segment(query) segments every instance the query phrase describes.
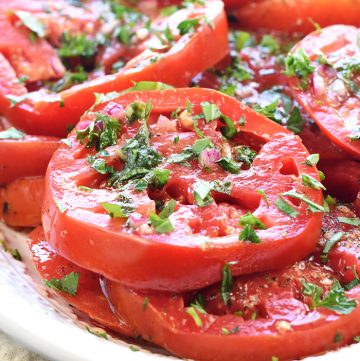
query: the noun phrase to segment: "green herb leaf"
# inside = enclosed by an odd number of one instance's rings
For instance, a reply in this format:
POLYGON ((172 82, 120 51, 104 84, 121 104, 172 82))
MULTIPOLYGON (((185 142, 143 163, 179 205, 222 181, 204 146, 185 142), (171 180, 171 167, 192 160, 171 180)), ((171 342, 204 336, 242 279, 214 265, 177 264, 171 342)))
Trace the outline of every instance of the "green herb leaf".
POLYGON ((91 58, 97 53, 97 49, 98 45, 97 41, 89 38, 84 34, 71 34, 68 32, 64 32, 61 37, 61 45, 58 51, 60 57, 65 58, 83 57, 87 58, 91 58))
POLYGON ((360 226, 360 218, 355 218, 341 217, 337 217, 337 220, 341 223, 343 223, 354 226, 360 226))
POLYGON ((281 198, 279 198, 279 199, 275 201, 275 204, 278 209, 289 216, 296 219, 299 214, 299 212, 285 201, 281 198))
POLYGON ((229 172, 229 173, 236 174, 240 173, 241 167, 240 165, 233 160, 230 154, 227 155, 227 156, 220 159, 215 163, 217 163, 225 170, 229 172))
POLYGON ((304 163, 309 166, 311 167, 316 165, 319 161, 320 157, 319 154, 312 154, 307 157, 305 162, 304 163))
POLYGON ((126 112, 125 112, 127 123, 130 124, 138 120, 147 120, 150 114, 152 109, 152 105, 151 100, 147 103, 141 101, 137 101, 130 104, 126 107, 126 112))
POLYGON ((28 29, 32 31, 32 33, 41 38, 45 38, 45 27, 43 23, 31 13, 26 11, 19 10, 14 12, 15 14, 20 20, 28 29))
POLYGON ((314 202, 309 199, 304 195, 298 193, 294 190, 292 190, 281 194, 284 196, 286 196, 301 200, 307 204, 311 212, 315 213, 318 212, 325 212, 324 207, 314 202))
POLYGON ((302 184, 309 187, 314 189, 319 190, 321 189, 326 190, 326 189, 321 183, 311 176, 306 174, 302 174, 301 176, 302 180, 302 184))
POLYGON ((194 33, 199 24, 200 20, 199 18, 196 18, 192 19, 186 19, 179 23, 177 27, 180 33, 180 35, 184 35, 188 33, 194 33))
POLYGON ((255 231, 251 225, 247 224, 246 224, 241 232, 239 236, 239 240, 243 240, 248 241, 252 243, 261 243, 261 241, 259 237, 257 235, 255 231))
POLYGON ((107 340, 108 340, 108 336, 106 332, 105 331, 101 331, 97 329, 92 329, 87 326, 86 325, 86 330, 90 333, 98 337, 103 338, 107 340))
POLYGON ((295 133, 295 134, 299 134, 302 130, 304 122, 304 121, 299 110, 299 108, 295 107, 294 108, 289 117, 286 124, 287 129, 288 129, 295 133))
POLYGON ((212 185, 207 182, 200 179, 196 182, 196 183, 194 187, 194 197, 195 201, 198 206, 203 207, 213 203, 214 200, 211 195, 212 185))
POLYGON ((72 296, 75 296, 77 292, 78 285, 79 279, 79 273, 77 272, 71 272, 71 273, 67 275, 60 279, 53 278, 45 281, 45 285, 50 288, 66 293, 72 296))
POLYGON ((124 202, 111 203, 105 202, 100 203, 100 204, 112 218, 128 218, 129 214, 134 211, 135 207, 130 203, 124 202))
POLYGON ((0 138, 1 140, 6 139, 20 139, 24 138, 26 134, 19 130, 13 127, 12 127, 0 132, 0 138))
POLYGON ((216 104, 215 104, 208 102, 202 102, 201 105, 202 111, 205 118, 205 122, 208 123, 215 120, 220 118, 222 114, 216 104))
POLYGON ((248 225, 249 225, 256 229, 266 229, 267 227, 255 216, 250 212, 247 212, 246 215, 245 215, 240 218, 239 225, 243 226, 248 225))
POLYGON ((61 204, 63 203, 55 198, 53 198, 55 204, 61 213, 63 214, 67 211, 68 207, 63 204, 61 204))
POLYGON ((338 233, 334 233, 326 242, 321 255, 320 258, 320 259, 323 263, 327 263, 328 261, 328 254, 335 244, 341 240, 345 234, 344 232, 336 232, 338 233))
POLYGON ((279 43, 272 35, 266 34, 261 38, 260 45, 265 48, 267 48, 270 53, 275 53, 279 52, 280 48, 280 44, 279 43))
POLYGON ((257 193, 260 194, 265 201, 266 204, 269 208, 270 204, 266 194, 263 190, 256 190, 257 193))
POLYGON ((311 64, 310 60, 308 56, 303 49, 299 48, 295 53, 289 54, 285 60, 285 70, 284 74, 290 77, 296 76, 297 78, 301 79, 301 86, 304 91, 306 89, 309 75, 310 75, 314 72, 314 68, 311 64))
POLYGON ((226 194, 230 195, 232 190, 233 184, 232 185, 231 181, 226 181, 216 180, 211 182, 211 186, 213 190, 217 192, 226 194))
POLYGON ((220 121, 225 125, 224 127, 220 127, 220 130, 224 137, 228 139, 230 139, 234 138, 237 133, 237 130, 234 123, 228 116, 222 115, 221 114, 220 121))
POLYGON ((236 154, 235 158, 236 160, 237 161, 245 163, 246 165, 250 167, 255 158, 257 154, 256 152, 252 150, 247 146, 239 146, 235 148, 236 154))
POLYGON ((193 319, 196 325, 201 328, 203 325, 202 320, 194 307, 189 307, 186 309, 186 313, 188 313, 193 319))
POLYGON ((158 216, 156 213, 151 212, 150 215, 150 222, 151 224, 154 228, 156 232, 160 234, 169 233, 173 231, 174 229, 169 217, 175 210, 176 205, 176 201, 172 199, 167 203, 162 211, 161 211, 158 216))
POLYGON ((227 306, 230 300, 233 286, 233 279, 230 267, 228 263, 224 265, 222 272, 222 279, 220 291, 221 293, 221 297, 225 305, 227 306))

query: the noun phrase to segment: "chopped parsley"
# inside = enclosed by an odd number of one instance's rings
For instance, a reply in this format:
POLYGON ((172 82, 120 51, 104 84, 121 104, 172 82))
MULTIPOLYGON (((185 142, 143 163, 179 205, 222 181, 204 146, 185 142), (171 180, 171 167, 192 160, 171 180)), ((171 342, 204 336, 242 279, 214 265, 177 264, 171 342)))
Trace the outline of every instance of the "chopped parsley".
POLYGON ((314 284, 308 283, 302 281, 303 290, 302 291, 303 294, 312 298, 312 308, 324 307, 329 309, 339 314, 350 314, 354 309, 357 305, 356 301, 351 299, 347 298, 342 287, 337 279, 333 285, 331 289, 327 294, 322 297, 322 288, 314 284))
POLYGON ((79 279, 79 273, 77 272, 71 272, 71 273, 59 279, 54 278, 45 281, 45 285, 50 288, 66 293, 72 296, 75 296, 77 292, 78 285, 79 279))
POLYGON ((96 40, 88 38, 85 34, 71 34, 68 32, 64 32, 61 37, 61 43, 60 47, 58 51, 60 58, 68 58, 81 57, 90 58, 94 56, 97 52, 98 44, 96 40))
POLYGON ((172 198, 165 206, 161 212, 160 211, 159 215, 153 212, 150 213, 150 222, 151 224, 154 228, 156 232, 160 234, 169 233, 173 231, 174 229, 169 217, 175 210, 176 205, 176 201, 172 198))
POLYGON ((216 104, 215 104, 208 102, 202 102, 201 105, 202 110, 205 120, 206 123, 208 123, 215 120, 220 118, 222 115, 222 114, 216 104))
POLYGON ((267 227, 255 216, 250 212, 247 212, 245 215, 240 218, 239 225, 242 226, 249 225, 257 229, 266 229, 267 227))
POLYGON ((308 78, 314 71, 314 67, 311 64, 310 60, 308 56, 303 49, 300 48, 294 53, 287 56, 285 60, 285 74, 289 77, 295 76, 301 80, 300 84, 302 89, 305 90, 307 86, 308 78))
POLYGON ((178 24, 177 28, 178 28, 180 35, 190 34, 194 33, 197 27, 199 26, 200 20, 199 18, 194 18, 192 19, 188 19, 184 20, 178 24))
POLYGON ((301 115, 300 111, 298 107, 294 107, 286 123, 286 127, 290 130, 296 134, 299 134, 302 130, 303 125, 304 121, 301 115))
POLYGON ((269 34, 265 34, 262 38, 260 42, 260 46, 267 49, 270 53, 274 54, 280 51, 280 45, 279 43, 273 36, 269 34))
POLYGON ((148 119, 152 109, 152 105, 151 100, 147 103, 141 101, 137 101, 128 105, 126 108, 125 114, 127 123, 130 124, 138 120, 146 120, 148 119))
POLYGON ((183 152, 178 154, 173 154, 168 158, 168 162, 171 163, 181 163, 195 158, 199 156, 202 151, 207 148, 213 148, 213 146, 210 138, 203 138, 197 140, 192 147, 189 146, 184 148, 183 152))
POLYGON ((261 241, 254 229, 250 224, 246 224, 241 232, 239 236, 239 240, 243 240, 248 241, 252 243, 261 243, 261 241))
POLYGON ((255 158, 257 154, 256 152, 252 150, 247 146, 239 146, 235 148, 236 153, 235 158, 237 161, 241 162, 250 167, 255 158))
POLYGON ((193 192, 195 201, 198 206, 203 207, 213 203, 214 199, 212 198, 211 193, 212 188, 211 184, 207 182, 200 179, 195 183, 194 190, 193 192))
POLYGON ((85 138, 87 141, 86 148, 90 148, 94 147, 98 151, 103 150, 108 147, 117 144, 118 138, 121 128, 120 124, 117 119, 112 118, 107 115, 99 113, 96 113, 96 120, 93 122, 86 128, 82 130, 77 130, 76 133, 77 134, 76 139, 80 141, 81 144, 83 144, 85 138))

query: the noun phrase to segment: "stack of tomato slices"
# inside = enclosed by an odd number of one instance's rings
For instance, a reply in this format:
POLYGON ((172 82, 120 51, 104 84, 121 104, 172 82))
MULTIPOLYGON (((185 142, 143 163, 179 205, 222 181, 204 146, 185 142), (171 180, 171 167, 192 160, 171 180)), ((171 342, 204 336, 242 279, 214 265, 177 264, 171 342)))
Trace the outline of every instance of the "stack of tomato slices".
POLYGON ((120 336, 144 339, 180 357, 204 361, 269 361, 290 360, 323 353, 360 340, 360 172, 359 107, 360 81, 358 17, 348 16, 349 1, 338 1, 338 18, 333 20, 322 0, 309 10, 306 0, 297 4, 297 14, 288 14, 295 1, 224 1, 226 9, 238 22, 229 33, 224 5, 220 0, 158 1, 154 7, 141 0, 135 9, 126 2, 86 1, 80 6, 63 2, 15 0, 0 6, 0 88, 0 171, 0 217, 11 227, 35 227, 28 239, 33 261, 50 292, 59 294, 81 315, 89 317, 98 328, 88 327, 89 332, 107 339, 106 329, 120 336), (270 29, 289 32, 285 34, 257 29, 259 24, 270 29), (313 22, 318 29, 302 38, 297 32, 308 33, 313 22), (237 25, 258 30, 254 33, 236 29, 237 25), (269 11, 279 17, 262 18, 269 11))

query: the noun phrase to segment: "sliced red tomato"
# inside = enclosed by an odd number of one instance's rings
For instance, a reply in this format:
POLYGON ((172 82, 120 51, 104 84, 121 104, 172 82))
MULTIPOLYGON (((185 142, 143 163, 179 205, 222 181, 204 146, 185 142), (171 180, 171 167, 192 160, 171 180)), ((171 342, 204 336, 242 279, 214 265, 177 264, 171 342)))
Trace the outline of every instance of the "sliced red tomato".
POLYGON ((44 237, 43 231, 41 227, 37 227, 29 236, 28 241, 32 259, 40 275, 44 280, 61 279, 73 272, 80 274, 75 297, 64 292, 59 292, 59 295, 67 301, 71 305, 88 316, 98 324, 127 336, 135 336, 134 330, 124 321, 116 318, 112 312, 105 297, 102 292, 99 280, 99 276, 91 272, 77 266, 57 255, 47 243, 44 237))
POLYGON ((233 14, 238 20, 242 27, 254 29, 263 28, 268 29, 279 30, 287 32, 297 32, 310 33, 314 28, 314 22, 323 27, 335 24, 346 24, 360 26, 360 21, 357 15, 360 11, 360 2, 357 0, 340 0, 330 4, 327 0, 316 0, 310 2, 306 0, 294 1, 296 0, 264 0, 248 1, 245 5, 241 0, 235 9, 236 0, 229 0, 230 4, 233 8, 233 14))
MULTIPOLYGON (((118 283, 107 281, 106 286, 107 293, 112 304, 120 313, 144 338, 161 346, 181 357, 205 361, 259 361, 275 359, 291 360, 328 351, 354 342, 354 337, 359 335, 360 302, 360 287, 353 274, 347 282, 343 275, 344 264, 359 267, 359 261, 355 256, 350 263, 344 252, 347 247, 358 243, 355 239, 351 240, 350 226, 348 227, 349 235, 336 250, 329 250, 330 263, 325 265, 317 262, 322 246, 314 257, 279 271, 243 276, 232 280, 230 272, 223 279, 222 285, 218 284, 194 293, 177 295, 165 293, 141 292, 129 289, 118 283), (347 291, 340 286, 339 280, 346 282, 343 286, 347 291)), ((356 227, 352 227, 353 237, 359 234, 356 227)), ((326 230, 330 233, 337 229, 331 226, 326 230)), ((338 214, 345 215, 340 210, 338 214)))
POLYGON ((358 216, 360 217, 360 192, 359 192, 356 199, 354 205, 355 203, 355 208, 358 216))
POLYGON ((284 266, 304 257, 314 249, 320 233, 322 192, 303 184, 301 177, 309 177, 317 183, 318 177, 316 168, 306 163, 307 152, 298 137, 235 100, 218 92, 204 89, 183 89, 126 93, 106 104, 99 105, 86 115, 78 125, 78 129, 85 129, 95 118, 113 114, 121 124, 119 139, 104 149, 108 152, 96 154, 96 149, 80 143, 75 130, 68 138, 68 146, 61 146, 52 159, 48 167, 43 223, 47 239, 58 253, 83 267, 134 287, 175 291, 197 288, 218 281, 224 262, 237 261, 233 273, 242 274, 284 266), (124 115, 139 101, 152 103, 149 133, 138 121, 128 124, 124 115), (256 232, 261 240, 251 239, 254 243, 238 240, 243 228, 238 221, 248 212, 252 212, 263 223, 256 232), (136 191, 135 185, 156 166, 169 173, 166 184, 158 191, 146 187, 136 191), (174 209, 168 220, 173 225, 165 230, 157 229, 155 217, 156 204, 167 203, 172 199, 174 209), (232 128, 233 138, 228 141, 222 134, 227 129, 217 115, 212 122, 205 124, 201 114, 203 104, 211 107, 213 114, 223 113, 232 128), (259 151, 250 168, 241 170, 233 158, 239 155, 239 145, 259 151), (111 218, 100 203, 116 204, 120 199, 124 199, 123 208, 133 210, 129 217, 111 218), (130 152, 124 163, 119 158, 125 144, 143 144, 138 158, 130 152), (294 192, 317 208, 309 211, 307 203, 286 195, 281 202, 281 194, 288 191, 294 192), (210 143, 214 144, 190 156, 194 144, 210 143), (96 164, 105 167, 100 173, 113 166, 113 176, 99 174, 94 168, 96 164), (286 202, 287 213, 279 209, 276 204, 286 202), (145 133, 151 138, 150 145, 144 146, 145 133), (195 119, 186 110, 190 101, 195 119), (185 155, 190 163, 176 163, 185 155), (228 161, 237 169, 231 171, 239 174, 230 174, 228 161), (198 129, 194 130, 194 122, 197 118, 198 129), (245 121, 244 125, 237 125, 239 119, 245 121), (137 162, 145 162, 145 166, 136 166, 137 162), (149 217, 153 219, 153 226, 149 226, 149 217), (129 180, 122 172, 129 172, 129 180), (117 185, 111 188, 109 181, 117 185))
POLYGON ((28 176, 33 176, 44 175, 48 164, 53 154, 59 145, 59 140, 53 137, 35 136, 30 136, 16 132, 15 136, 19 139, 3 139, 7 137, 15 137, 9 134, 9 130, 6 130, 0 133, 0 185, 3 185, 21 177, 28 176))
POLYGON ((174 44, 169 47, 161 46, 161 42, 155 33, 143 45, 148 49, 131 60, 118 73, 100 78, 71 88, 62 92, 56 96, 49 96, 34 93, 25 100, 13 107, 8 107, 0 110, 16 126, 32 134, 40 134, 64 136, 68 126, 76 124, 83 112, 91 106, 95 100, 94 93, 104 93, 123 90, 132 86, 134 82, 142 80, 161 81, 176 86, 186 86, 196 74, 208 68, 223 58, 228 51, 226 15, 221 1, 213 1, 206 4, 180 10, 159 24, 155 23, 155 27, 164 30, 169 26, 174 35, 174 44), (187 19, 192 21, 192 25, 186 27, 184 35, 180 35, 177 26, 187 19))
POLYGON ((292 94, 303 106, 320 128, 323 133, 337 146, 351 156, 360 159, 360 100, 359 96, 360 74, 356 66, 360 53, 357 41, 360 33, 359 29, 350 26, 336 25, 312 33, 299 42, 293 49, 295 67, 298 66, 304 69, 294 71, 306 72, 306 79, 291 78, 289 82, 292 89, 292 94), (308 56, 311 64, 305 64, 308 56), (306 52, 305 61, 301 51, 306 52))
POLYGON ((35 37, 31 38, 31 31, 19 22, 18 18, 12 15, 5 16, 4 14, 0 14, 0 51, 8 60, 15 71, 18 77, 26 77, 28 81, 47 80, 55 78, 59 78, 63 76, 65 70, 56 52, 44 39, 35 37))
POLYGON ((44 177, 30 177, 28 178, 19 178, 6 186, 0 190, 0 214, 7 225, 19 227, 32 227, 41 224, 41 210, 43 201, 45 186, 44 177))

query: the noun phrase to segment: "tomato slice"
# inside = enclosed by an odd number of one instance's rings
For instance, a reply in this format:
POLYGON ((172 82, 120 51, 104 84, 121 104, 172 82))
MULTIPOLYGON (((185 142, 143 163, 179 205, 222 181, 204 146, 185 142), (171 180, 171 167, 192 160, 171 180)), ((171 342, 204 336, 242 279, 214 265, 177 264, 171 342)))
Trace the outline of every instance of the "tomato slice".
POLYGON ((346 0, 337 1, 329 6, 328 0, 316 0, 310 2, 306 0, 289 0, 285 1, 281 0, 264 0, 248 1, 245 5, 241 0, 237 8, 235 7, 237 0, 229 0, 230 4, 234 8, 232 12, 242 26, 246 28, 255 29, 261 28, 284 31, 285 32, 295 32, 310 33, 314 28, 314 22, 317 23, 322 27, 335 24, 346 24, 360 26, 360 21, 357 15, 360 10, 360 4, 358 1, 346 0))
POLYGON ((2 139, 8 134, 7 130, 0 133, 0 185, 3 185, 21 177, 28 176, 33 176, 44 175, 48 164, 53 154, 59 145, 58 139, 53 137, 37 136, 31 136, 18 133, 19 139, 2 139))
POLYGON ((59 295, 67 301, 71 305, 88 316, 101 326, 104 326, 121 334, 127 336, 135 336, 134 330, 124 321, 116 318, 110 309, 107 301, 100 288, 99 276, 91 272, 81 268, 71 263, 55 253, 47 243, 44 237, 42 227, 38 227, 29 235, 28 242, 31 253, 32 259, 41 277, 45 280, 60 279, 72 272, 79 273, 79 280, 76 295, 72 296, 64 292, 59 292, 59 295))
POLYGON ((0 51, 8 60, 15 71, 18 77, 22 77, 26 76, 29 81, 48 80, 54 78, 59 78, 63 76, 65 70, 56 52, 44 39, 38 38, 30 39, 31 31, 20 23, 17 17, 12 15, 4 16, 4 14, 0 14, 0 51))
POLYGON ((187 19, 194 21, 198 26, 182 35, 176 35, 174 45, 169 48, 159 48, 159 39, 154 33, 144 45, 147 49, 129 62, 118 73, 100 78, 71 88, 60 93, 56 96, 47 96, 41 93, 31 94, 27 99, 13 107, 0 109, 13 124, 29 133, 64 136, 69 125, 75 125, 84 111, 90 107, 95 101, 94 93, 104 93, 123 90, 130 87, 139 80, 160 81, 176 86, 186 86, 196 74, 208 68, 223 58, 228 51, 226 15, 221 1, 213 1, 205 4, 181 10, 159 23, 154 23, 158 29, 164 29, 168 26, 176 33, 178 24, 187 19))
POLYGON ((221 268, 226 261, 239 261, 234 270, 236 275, 285 266, 304 257, 313 250, 320 234, 322 192, 302 184, 303 173, 315 180, 318 176, 316 168, 305 164, 308 153, 299 138, 275 123, 263 117, 234 99, 212 90, 192 88, 174 90, 130 92, 97 107, 87 114, 78 125, 78 129, 85 129, 95 117, 114 114, 120 119, 122 132, 118 141, 97 155, 94 148, 87 148, 76 139, 76 131, 69 135, 68 142, 72 147, 61 146, 50 162, 46 178, 46 191, 43 220, 46 237, 58 253, 83 267, 134 287, 175 291, 198 288, 219 280, 221 268), (156 153, 163 157, 158 166, 170 175, 163 189, 157 191, 151 186, 136 190, 138 168, 131 170, 132 160, 122 162, 119 158, 119 149, 140 139, 147 131, 144 124, 138 121, 128 124, 122 116, 139 100, 153 103, 150 120, 151 146, 149 155, 145 149, 140 152, 139 162, 156 159, 156 153), (215 162, 222 154, 228 160, 235 155, 240 144, 255 149, 258 153, 249 169, 237 170, 234 175, 215 162), (238 132, 231 141, 222 136, 223 124, 215 119, 206 125, 200 113, 204 102, 224 114, 230 123, 245 119, 245 125, 232 125, 238 132), (242 230, 238 220, 247 212, 252 212, 264 223, 258 233, 261 243, 239 242, 239 235, 242 230), (148 225, 149 217, 155 218, 156 204, 160 205, 173 199, 177 201, 169 220, 175 230, 164 232, 148 225), (126 218, 111 218, 100 203, 116 203, 121 197, 133 211, 127 224, 126 218), (109 186, 110 177, 98 173, 87 161, 109 166, 119 171, 125 167, 130 176, 122 174, 115 188, 109 186), (290 217, 276 206, 282 193, 287 191, 296 192, 309 199, 319 212, 312 213, 305 202, 284 195, 284 201, 294 211, 290 217), (213 148, 201 150, 200 163, 197 156, 188 156, 189 163, 182 164, 176 158, 186 156, 193 145, 213 142, 213 148), (196 120, 199 116, 197 133, 205 138, 198 138, 192 124, 193 120, 186 110, 190 101, 196 120), (209 184, 228 185, 228 189, 204 190, 209 184))
MULTIPOLYGON (((166 293, 142 292, 129 289, 118 283, 107 281, 106 288, 110 302, 121 314, 146 340, 150 340, 183 358, 188 358, 204 361, 236 361, 251 360, 255 361, 270 360, 276 357, 280 360, 291 360, 331 350, 353 342, 353 338, 360 333, 359 319, 360 315, 360 286, 356 283, 343 285, 350 290, 338 288, 344 266, 341 262, 330 262, 333 269, 318 262, 319 251, 311 260, 302 261, 282 270, 239 277, 226 285, 226 305, 224 299, 224 289, 218 284, 196 293, 174 295, 166 293), (313 291, 319 294, 317 301, 313 291), (305 285, 313 290, 306 290, 305 285)), ((349 237, 342 242, 344 249, 357 241, 349 237)), ((344 260, 346 256, 341 250, 336 257, 340 260, 344 260)), ((359 266, 359 260, 355 257, 351 265, 359 266)), ((352 227, 353 236, 359 233, 356 227, 352 227)), ((329 257, 335 257, 335 252, 331 249, 329 257)), ((350 279, 354 282, 354 274, 350 279)))
POLYGON ((292 94, 303 106, 320 128, 323 133, 337 146, 351 156, 360 159, 360 121, 359 76, 355 65, 351 62, 356 62, 360 54, 357 42, 359 31, 356 27, 336 25, 311 33, 297 44, 291 52, 295 54, 302 49, 307 55, 311 62, 310 66, 314 67, 313 73, 308 75, 306 90, 304 90, 304 79, 291 78, 289 82, 292 89, 292 94), (319 54, 323 54, 323 61, 319 60, 319 54))
POLYGON ((29 178, 19 178, 0 190, 0 214, 7 225, 21 227, 32 227, 41 224, 41 210, 43 201, 45 185, 44 177, 33 177, 29 178))

